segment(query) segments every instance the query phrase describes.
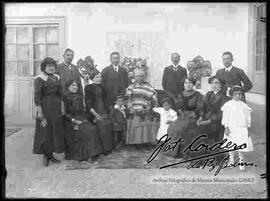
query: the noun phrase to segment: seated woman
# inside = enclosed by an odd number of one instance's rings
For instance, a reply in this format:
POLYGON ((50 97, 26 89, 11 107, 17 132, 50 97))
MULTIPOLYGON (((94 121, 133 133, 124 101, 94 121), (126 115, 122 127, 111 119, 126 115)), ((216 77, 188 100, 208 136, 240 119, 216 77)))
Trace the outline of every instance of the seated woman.
POLYGON ((80 85, 77 80, 71 80, 66 83, 66 87, 68 92, 64 98, 65 112, 65 119, 67 120, 66 125, 66 138, 68 149, 66 150, 71 150, 69 154, 70 154, 71 158, 70 159, 74 160, 74 163, 71 163, 69 168, 73 169, 74 168, 89 168, 87 162, 91 162, 91 157, 99 155, 101 153, 101 149, 96 126, 91 123, 87 120, 86 115, 84 111, 83 100, 84 97, 78 93, 80 85))
POLYGON ((90 84, 85 86, 85 100, 87 116, 90 121, 96 124, 98 129, 98 133, 100 140, 102 148, 102 152, 105 156, 106 155, 112 151, 113 147, 113 138, 111 121, 109 117, 109 108, 107 104, 106 103, 106 94, 104 89, 101 85, 101 83, 102 77, 100 72, 96 71, 90 75, 90 79, 92 79, 94 84, 90 84))
MULTIPOLYGON (((224 134, 224 125, 223 127, 221 123, 222 117, 222 113, 221 108, 225 102, 226 102, 230 99, 223 92, 223 88, 225 84, 224 80, 216 76, 211 76, 208 81, 211 86, 211 91, 207 92, 207 93, 203 99, 202 106, 200 112, 200 116, 197 122, 199 135, 200 134, 205 134, 207 135, 207 139, 203 140, 204 142, 210 146, 218 142, 222 141, 224 134)), ((220 154, 216 157, 213 157, 218 161, 223 158, 220 154)), ((202 153, 197 153, 197 155, 203 155, 207 153, 210 154, 213 152, 200 152, 202 153)), ((222 150, 218 150, 216 151, 220 151, 222 150)))
POLYGON ((171 137, 171 142, 176 141, 177 141, 181 136, 184 141, 183 145, 182 143, 177 145, 174 150, 170 150, 166 153, 176 158, 183 157, 183 158, 187 158, 189 157, 189 153, 183 153, 183 148, 187 146, 193 139, 192 138, 193 136, 187 132, 186 132, 189 128, 196 127, 197 127, 196 122, 199 116, 200 106, 201 108, 202 102, 202 96, 199 92, 194 90, 193 88, 196 82, 196 80, 192 78, 188 77, 190 78, 185 78, 184 85, 184 91, 178 96, 178 100, 176 104, 176 106, 178 114, 178 119, 169 126, 168 131, 168 136, 171 137))
POLYGON ((137 69, 139 70, 135 70, 135 80, 134 84, 130 85, 126 90, 127 103, 130 114, 128 120, 127 129, 126 144, 135 144, 136 148, 139 148, 138 144, 143 144, 150 149, 150 144, 155 143, 157 131, 158 131, 158 126, 157 119, 154 112, 153 112, 152 108, 157 105, 156 91, 154 89, 150 84, 145 82, 145 75, 144 71, 137 69))

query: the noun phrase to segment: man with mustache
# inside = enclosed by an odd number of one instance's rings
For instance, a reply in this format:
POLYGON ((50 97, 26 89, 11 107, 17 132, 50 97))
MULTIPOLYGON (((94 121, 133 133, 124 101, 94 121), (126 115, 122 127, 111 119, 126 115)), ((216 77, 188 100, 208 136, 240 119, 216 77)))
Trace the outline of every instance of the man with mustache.
POLYGON ((83 94, 81 81, 80 77, 81 78, 79 70, 77 66, 72 64, 72 63, 74 56, 74 51, 68 48, 64 52, 63 58, 64 56, 64 62, 58 64, 56 71, 56 73, 60 75, 61 84, 62 86, 64 96, 67 92, 65 85, 67 82, 68 81, 72 79, 77 79, 80 85, 81 85, 79 88, 79 93, 83 94))
MULTIPOLYGON (((242 87, 245 93, 249 91, 253 86, 252 82, 250 80, 243 70, 239 68, 232 65, 233 60, 233 56, 231 52, 224 52, 222 55, 223 65, 224 63, 224 68, 220 69, 216 72, 216 76, 220 77, 220 78, 224 79, 226 84, 223 90, 227 95, 228 96, 230 97, 229 92, 230 88, 235 85, 238 85, 242 87)), ((246 101, 245 96, 244 94, 243 99, 244 97, 244 101, 246 101)))
POLYGON ((184 78, 187 77, 187 69, 179 65, 180 59, 180 54, 176 52, 174 53, 172 53, 171 56, 172 65, 165 67, 164 70, 162 80, 162 84, 164 91, 171 95, 175 100, 176 100, 179 94, 181 94, 184 89, 184 78))

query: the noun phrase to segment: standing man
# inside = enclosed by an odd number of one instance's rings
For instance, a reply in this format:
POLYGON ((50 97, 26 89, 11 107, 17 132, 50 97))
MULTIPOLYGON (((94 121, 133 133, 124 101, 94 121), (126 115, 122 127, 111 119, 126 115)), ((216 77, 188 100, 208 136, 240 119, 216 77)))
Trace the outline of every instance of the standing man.
POLYGON ((162 83, 163 88, 166 92, 174 97, 174 99, 177 99, 178 94, 181 94, 184 89, 184 80, 186 76, 187 78, 187 70, 179 65, 180 60, 180 56, 179 53, 175 52, 176 53, 172 53, 171 56, 172 65, 165 67, 163 74, 162 83))
MULTIPOLYGON (((69 49, 66 49, 63 56, 64 58, 64 62, 57 65, 56 73, 60 75, 60 78, 63 90, 64 96, 67 92, 65 85, 69 79, 77 79, 81 86, 81 76, 77 66, 73 65, 72 63, 74 56, 74 51, 68 48, 69 49)), ((79 91, 82 95, 83 94, 82 87, 83 86, 79 87, 79 91)))
MULTIPOLYGON (((239 67, 232 66, 233 58, 233 56, 231 52, 224 52, 222 55, 223 65, 224 63, 225 68, 220 69, 216 72, 216 76, 223 78, 225 81, 224 94, 225 92, 227 96, 231 96, 229 94, 229 90, 233 87, 231 86, 237 85, 241 86, 243 88, 244 92, 248 92, 253 86, 252 82, 250 80, 242 69, 238 68, 239 67)), ((245 95, 244 97, 244 102, 245 100, 245 95)))
POLYGON ((110 56, 111 65, 108 66, 103 69, 101 75, 102 73, 102 85, 105 89, 107 96, 107 103, 109 106, 113 106, 116 99, 116 96, 125 94, 126 93, 126 89, 128 86, 129 81, 128 77, 128 73, 126 69, 123 67, 119 66, 120 60, 120 54, 117 52, 112 52, 110 56))

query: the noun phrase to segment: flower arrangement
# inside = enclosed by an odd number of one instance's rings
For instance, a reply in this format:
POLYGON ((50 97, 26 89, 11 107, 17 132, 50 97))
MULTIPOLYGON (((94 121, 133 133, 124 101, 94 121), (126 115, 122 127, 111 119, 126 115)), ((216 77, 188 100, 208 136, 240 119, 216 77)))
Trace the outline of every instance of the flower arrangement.
POLYGON ((197 56, 192 60, 187 62, 187 68, 189 72, 189 76, 197 80, 198 85, 196 84, 198 89, 199 88, 201 88, 197 86, 200 85, 200 82, 203 77, 207 77, 211 75, 212 73, 211 63, 207 60, 204 60, 201 56, 197 56))
POLYGON ((97 70, 97 66, 94 62, 94 59, 90 56, 86 56, 84 60, 80 58, 77 62, 77 66, 79 69, 79 71, 82 77, 86 76, 85 75, 85 74, 89 74, 90 75, 95 72, 99 70, 97 70))
POLYGON ((144 58, 135 58, 127 57, 123 57, 120 62, 120 64, 121 66, 126 68, 128 72, 134 72, 135 69, 139 69, 143 70, 146 74, 147 76, 147 72, 148 70, 146 58, 142 59, 144 58))

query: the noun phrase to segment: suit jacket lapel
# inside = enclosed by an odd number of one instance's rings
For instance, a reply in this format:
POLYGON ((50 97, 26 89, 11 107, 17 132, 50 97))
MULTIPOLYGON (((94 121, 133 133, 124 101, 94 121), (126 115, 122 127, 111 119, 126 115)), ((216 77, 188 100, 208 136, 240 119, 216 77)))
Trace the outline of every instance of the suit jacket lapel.
MULTIPOLYGON (((117 74, 117 72, 115 70, 113 65, 111 63, 111 71, 113 74, 117 74)), ((118 66, 118 70, 119 72, 119 68, 118 66)))
POLYGON ((233 66, 232 65, 231 72, 236 72, 236 68, 237 67, 233 66))

